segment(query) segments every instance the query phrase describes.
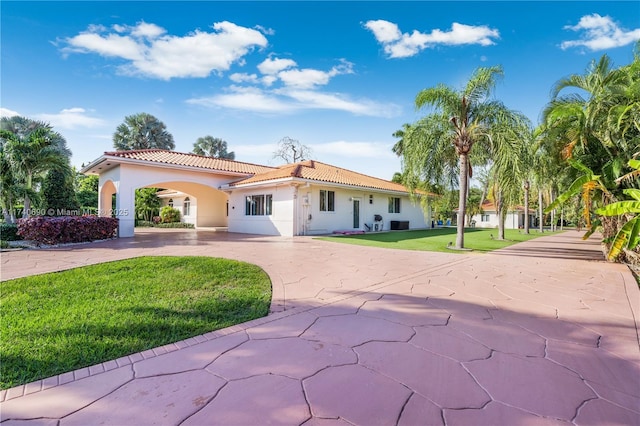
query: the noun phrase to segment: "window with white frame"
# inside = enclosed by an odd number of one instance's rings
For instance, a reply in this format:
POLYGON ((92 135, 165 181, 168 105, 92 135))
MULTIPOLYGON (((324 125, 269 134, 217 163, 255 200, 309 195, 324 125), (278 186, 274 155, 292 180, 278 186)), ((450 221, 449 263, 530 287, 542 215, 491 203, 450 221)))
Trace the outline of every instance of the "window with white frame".
POLYGON ((319 204, 320 208, 320 211, 335 212, 335 192, 327 190, 320 190, 320 200, 319 204))
POLYGON ((272 208, 273 200, 272 194, 268 194, 264 195, 250 195, 246 197, 245 211, 245 215, 250 216, 257 216, 272 215, 272 208))
POLYGON ((190 214, 190 206, 191 204, 189 196, 184 199, 183 206, 183 215, 185 216, 189 216, 190 214))
POLYGON ((401 199, 397 197, 389 197, 388 202, 388 212, 391 213, 400 213, 400 203, 401 199))
POLYGON ((168 201, 168 206, 170 207, 174 207, 174 202, 172 198, 171 197, 168 201))
POLYGON ((481 222, 489 222, 490 218, 489 220, 489 215, 487 214, 482 214, 481 217, 481 222))

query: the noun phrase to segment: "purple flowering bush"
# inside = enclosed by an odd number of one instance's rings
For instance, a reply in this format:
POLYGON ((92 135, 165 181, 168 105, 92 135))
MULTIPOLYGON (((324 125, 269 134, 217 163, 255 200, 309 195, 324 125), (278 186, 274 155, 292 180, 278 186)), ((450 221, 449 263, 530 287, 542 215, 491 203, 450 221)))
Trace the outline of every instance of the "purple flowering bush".
POLYGON ((109 217, 87 216, 62 216, 58 217, 40 216, 35 216, 28 218, 18 220, 18 233, 23 239, 35 241, 41 244, 57 244, 87 242, 115 237, 118 226, 118 219, 109 217))

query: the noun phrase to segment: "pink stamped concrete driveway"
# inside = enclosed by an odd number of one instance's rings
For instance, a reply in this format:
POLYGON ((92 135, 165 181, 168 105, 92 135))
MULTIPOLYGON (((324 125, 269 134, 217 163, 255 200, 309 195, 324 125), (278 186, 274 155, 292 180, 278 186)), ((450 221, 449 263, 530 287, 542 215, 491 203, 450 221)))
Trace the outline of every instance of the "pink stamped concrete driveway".
POLYGON ((582 241, 577 231, 544 237, 490 254, 426 253, 350 246, 303 238, 271 238, 208 232, 148 232, 139 232, 135 238, 54 249, 2 253, 2 280, 141 255, 199 255, 227 257, 257 263, 272 277, 273 289, 272 313, 268 317, 0 392, 1 425, 140 425, 144 424, 299 425, 453 425, 640 424, 640 352, 638 336, 640 293, 633 277, 624 266, 604 262, 596 240, 582 241))

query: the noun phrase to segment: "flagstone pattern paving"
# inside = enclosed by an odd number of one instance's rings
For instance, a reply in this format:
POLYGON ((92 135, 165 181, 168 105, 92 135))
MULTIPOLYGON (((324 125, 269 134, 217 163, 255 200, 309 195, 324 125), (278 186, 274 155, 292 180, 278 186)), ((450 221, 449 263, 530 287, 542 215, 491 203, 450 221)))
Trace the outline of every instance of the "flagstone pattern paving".
POLYGON ((577 231, 543 237, 489 254, 428 253, 349 246, 303 238, 282 239, 207 232, 168 232, 146 231, 133 238, 62 248, 2 253, 2 279, 143 255, 199 255, 229 257, 258 264, 271 276, 274 293, 271 316, 1 392, 1 425, 178 424, 260 425, 264 424, 305 425, 475 425, 640 424, 640 353, 638 334, 640 291, 627 267, 604 262, 596 240, 582 241, 577 231))

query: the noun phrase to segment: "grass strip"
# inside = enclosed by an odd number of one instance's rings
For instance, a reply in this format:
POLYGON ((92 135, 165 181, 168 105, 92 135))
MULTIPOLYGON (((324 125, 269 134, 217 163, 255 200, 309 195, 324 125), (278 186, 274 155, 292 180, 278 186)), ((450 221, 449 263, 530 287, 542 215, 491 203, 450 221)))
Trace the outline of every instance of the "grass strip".
POLYGON ((266 273, 257 266, 232 260, 204 257, 141 257, 0 282, 0 388, 4 389, 110 360, 268 315, 271 298, 271 282, 266 273))
MULTIPOLYGON (((448 245, 455 246, 456 228, 436 228, 436 229, 401 231, 320 237, 317 239, 342 243, 375 247, 425 251, 456 253, 467 253, 463 251, 449 250, 448 245)), ((551 232, 541 233, 534 229, 527 235, 516 229, 505 229, 505 240, 497 240, 497 229, 469 228, 465 231, 465 248, 471 249, 476 252, 488 252, 509 246, 521 242, 548 235, 555 234, 551 232)))

